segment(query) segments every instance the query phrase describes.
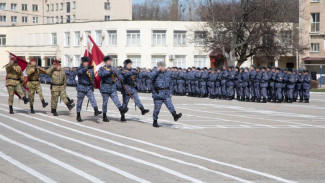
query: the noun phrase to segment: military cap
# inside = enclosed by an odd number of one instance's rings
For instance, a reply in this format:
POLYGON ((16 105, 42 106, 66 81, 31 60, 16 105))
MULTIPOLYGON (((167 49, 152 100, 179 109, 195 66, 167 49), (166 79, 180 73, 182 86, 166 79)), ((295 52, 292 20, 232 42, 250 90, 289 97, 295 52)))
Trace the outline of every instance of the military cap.
POLYGON ((234 67, 239 70, 241 69, 238 67, 234 67))
POLYGON ((83 62, 90 62, 90 58, 88 57, 82 57, 81 60, 83 62))
POLYGON ((266 70, 266 67, 262 67, 260 68, 266 70))
POLYGON ((285 68, 284 71, 288 71, 288 68, 285 68))
POLYGON ((271 69, 276 69, 276 67, 274 66, 272 66, 271 69))
POLYGON ((193 66, 192 69, 196 69, 197 68, 193 66))
POLYGON ((281 68, 277 67, 276 70, 281 70, 281 68))
POLYGON ((12 56, 10 59, 11 60, 16 61, 17 59, 17 58, 12 56))
POLYGON ((160 67, 160 66, 165 67, 166 65, 164 61, 161 61, 157 63, 157 66, 160 67))
POLYGON ((61 61, 57 60, 55 60, 54 59, 53 64, 57 65, 61 65, 61 61))
POLYGON ((287 72, 288 71, 292 72, 292 68, 287 68, 287 72))
POLYGON ((188 69, 191 69, 191 67, 188 67, 188 69))
POLYGON ((104 57, 103 60, 105 62, 109 60, 111 61, 112 59, 112 57, 108 55, 104 57))
POLYGON ((129 65, 127 64, 132 64, 132 61, 130 59, 126 59, 123 64, 125 65, 123 66, 129 65))
POLYGON ((234 67, 235 66, 230 66, 227 68, 233 69, 234 67))
POLYGON ((202 70, 199 68, 195 69, 198 70, 202 70))
POLYGON ((269 67, 268 65, 267 69, 271 69, 270 65, 269 67))
POLYGON ((207 67, 204 67, 205 70, 207 70, 207 67))
POLYGON ((31 58, 30 61, 31 62, 36 62, 36 59, 35 58, 31 58))

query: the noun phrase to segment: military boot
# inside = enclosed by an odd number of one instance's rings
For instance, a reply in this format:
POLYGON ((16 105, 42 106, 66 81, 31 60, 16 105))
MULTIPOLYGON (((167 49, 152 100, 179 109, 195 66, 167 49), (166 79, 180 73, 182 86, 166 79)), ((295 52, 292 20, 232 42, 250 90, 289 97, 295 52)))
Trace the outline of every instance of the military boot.
POLYGON ((144 115, 150 111, 148 109, 144 109, 144 107, 142 107, 140 108, 142 115, 144 115))
POLYGON ((261 103, 260 98, 257 98, 255 102, 260 103, 260 101, 261 103))
POLYGON ((300 99, 299 102, 302 103, 303 101, 303 99, 300 99))
POLYGON ((120 108, 119 106, 119 109, 120 113, 124 114, 128 112, 129 108, 127 107, 123 109, 122 105, 120 108))
POLYGON ((250 101, 249 97, 246 97, 245 102, 250 102, 250 101))
POLYGON ((100 114, 102 114, 102 111, 100 111, 99 112, 98 107, 94 107, 94 115, 97 116, 100 114))
POLYGON ((75 107, 75 104, 73 103, 69 103, 66 105, 70 111, 75 107))
POLYGON ((153 127, 158 128, 159 128, 159 126, 157 120, 154 120, 153 123, 153 127))
POLYGON ((22 98, 24 102, 24 104, 26 104, 31 100, 25 96, 22 98))
POLYGON ((172 114, 174 118, 174 121, 178 121, 178 118, 179 120, 182 116, 182 113, 177 114, 175 110, 172 114))
POLYGON ((272 103, 276 103, 276 98, 273 98, 272 101, 272 103))
POLYGON ((267 99, 265 98, 263 98, 262 103, 267 103, 267 99))
POLYGON ((269 99, 268 97, 267 102, 271 102, 272 101, 270 97, 269 99))
POLYGON ((292 99, 288 99, 288 103, 292 103, 294 101, 292 99))
POLYGON ((77 115, 76 120, 79 122, 83 122, 83 120, 82 120, 80 112, 77 112, 77 115))
POLYGON ((106 113, 103 113, 103 121, 105 122, 109 122, 109 118, 108 120, 106 113))
POLYGON ((10 114, 14 114, 13 107, 11 106, 9 106, 9 112, 10 114))
POLYGON ((74 103, 74 100, 69 98, 68 96, 67 99, 68 100, 70 104, 74 103))
POLYGON ((305 103, 309 103, 309 99, 306 99, 302 102, 305 103))
POLYGON ((288 103, 288 98, 285 98, 284 102, 287 103, 288 103))
POLYGON ((126 122, 127 121, 125 117, 125 113, 119 113, 121 114, 121 118, 120 121, 122 122, 126 122))
POLYGON ((58 116, 56 109, 54 109, 52 108, 51 112, 53 115, 54 116, 58 116))
POLYGON ((45 102, 44 98, 41 102, 42 102, 43 108, 45 108, 48 104, 49 103, 45 102))
POLYGON ((33 106, 30 106, 31 113, 34 114, 35 114, 35 112, 33 106))
POLYGON ((250 99, 251 102, 255 102, 255 97, 251 97, 251 101, 250 99))

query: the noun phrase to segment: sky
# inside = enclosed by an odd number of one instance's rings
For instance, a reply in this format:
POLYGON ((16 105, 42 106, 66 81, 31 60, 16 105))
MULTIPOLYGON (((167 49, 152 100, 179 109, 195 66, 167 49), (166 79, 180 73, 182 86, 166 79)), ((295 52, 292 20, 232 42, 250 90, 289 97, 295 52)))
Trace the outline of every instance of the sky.
POLYGON ((146 0, 133 0, 133 4, 141 3, 145 1, 146 0))

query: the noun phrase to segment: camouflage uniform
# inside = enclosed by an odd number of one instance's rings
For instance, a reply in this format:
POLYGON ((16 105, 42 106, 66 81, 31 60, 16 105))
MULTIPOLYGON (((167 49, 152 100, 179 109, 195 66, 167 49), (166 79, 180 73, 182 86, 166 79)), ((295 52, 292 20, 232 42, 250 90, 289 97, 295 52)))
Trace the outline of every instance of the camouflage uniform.
POLYGON ((26 74, 28 75, 28 82, 26 86, 29 90, 28 92, 29 94, 30 102, 30 106, 33 106, 34 102, 34 98, 35 92, 37 92, 39 96, 41 101, 45 100, 44 99, 42 92, 42 89, 40 83, 40 73, 43 72, 43 73, 46 72, 46 71, 31 65, 32 64, 29 64, 26 70, 26 74))
POLYGON ((9 63, 6 67, 7 76, 6 85, 8 91, 9 97, 8 102, 9 106, 12 106, 13 104, 14 96, 14 92, 17 92, 20 97, 22 98, 26 98, 25 95, 22 90, 22 85, 21 85, 24 81, 24 76, 20 66, 16 63, 9 63))

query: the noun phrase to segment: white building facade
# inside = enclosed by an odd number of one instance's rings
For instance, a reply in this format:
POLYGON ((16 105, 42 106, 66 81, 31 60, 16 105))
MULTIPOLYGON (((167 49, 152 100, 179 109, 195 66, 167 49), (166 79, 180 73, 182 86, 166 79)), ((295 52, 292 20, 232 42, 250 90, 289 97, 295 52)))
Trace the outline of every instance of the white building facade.
POLYGON ((75 67, 80 65, 80 59, 84 54, 86 47, 87 35, 91 35, 94 40, 105 55, 111 55, 114 59, 114 65, 118 66, 122 65, 124 60, 128 58, 133 61, 135 67, 141 67, 152 68, 160 61, 165 61, 168 66, 173 66, 185 68, 194 66, 199 67, 210 67, 210 63, 209 54, 200 43, 200 36, 195 36, 198 32, 192 31, 200 24, 204 24, 204 22, 174 21, 109 21, 107 22, 99 22, 77 23, 49 25, 21 26, 0 28, 1 36, 2 34, 4 44, 0 45, 0 67, 2 68, 8 61, 8 56, 7 51, 11 52, 28 60, 33 57, 39 61, 39 66, 50 66, 53 60, 57 58, 63 61, 63 66, 68 67, 75 67))

